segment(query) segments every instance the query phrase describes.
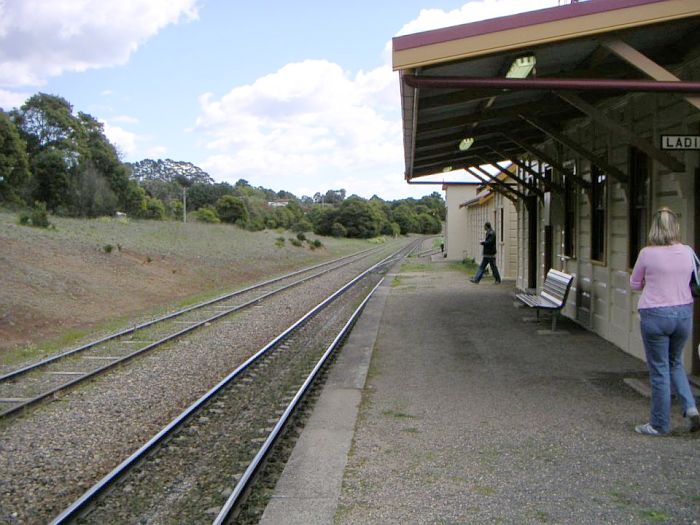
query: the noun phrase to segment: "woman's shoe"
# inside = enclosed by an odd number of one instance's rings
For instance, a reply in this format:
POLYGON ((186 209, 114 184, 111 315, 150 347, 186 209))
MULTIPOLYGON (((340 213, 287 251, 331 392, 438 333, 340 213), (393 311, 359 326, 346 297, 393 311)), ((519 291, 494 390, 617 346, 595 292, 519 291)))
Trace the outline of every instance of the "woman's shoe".
POLYGON ((649 423, 644 423, 646 424, 636 426, 634 431, 640 434, 652 436, 662 436, 663 434, 657 430, 649 423))

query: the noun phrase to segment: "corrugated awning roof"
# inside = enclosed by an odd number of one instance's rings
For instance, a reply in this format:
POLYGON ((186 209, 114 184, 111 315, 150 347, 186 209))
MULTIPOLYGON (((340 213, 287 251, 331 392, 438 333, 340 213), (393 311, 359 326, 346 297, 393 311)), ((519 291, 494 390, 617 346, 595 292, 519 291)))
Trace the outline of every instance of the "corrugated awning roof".
MULTIPOLYGON (((660 90, 659 96, 689 96, 679 92, 682 84, 692 93, 700 92, 698 79, 684 79, 684 84, 664 75, 676 72, 679 64, 700 52, 700 0, 590 0, 584 2, 394 38, 393 43, 394 68, 400 73, 404 130, 405 178, 410 179, 453 169, 496 163, 536 151, 537 145, 560 133, 566 122, 583 117, 589 117, 597 104, 607 98, 624 96, 631 90, 643 91, 660 90), (528 80, 517 82, 504 77, 514 59, 531 54, 536 58, 535 71, 528 80), (473 146, 461 152, 457 144, 467 136, 474 138, 473 146)), ((678 168, 678 161, 665 152, 655 151, 653 157, 678 168)), ((624 178, 626 174, 612 170, 612 177, 624 178)))

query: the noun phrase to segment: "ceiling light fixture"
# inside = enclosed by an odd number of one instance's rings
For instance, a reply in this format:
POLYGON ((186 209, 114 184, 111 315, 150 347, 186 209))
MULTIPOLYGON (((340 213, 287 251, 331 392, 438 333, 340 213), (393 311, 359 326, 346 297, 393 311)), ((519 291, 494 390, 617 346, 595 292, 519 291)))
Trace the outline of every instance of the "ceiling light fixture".
POLYGON ((467 137, 463 139, 459 143, 458 147, 460 151, 467 151, 473 144, 475 139, 472 137, 467 137))
POLYGON ((443 174, 444 173, 446 173, 452 171, 452 166, 447 166, 442 169, 443 174))
POLYGON ((513 62, 505 78, 514 78, 523 79, 527 77, 534 68, 536 64, 536 59, 534 55, 526 55, 528 56, 517 57, 513 62))

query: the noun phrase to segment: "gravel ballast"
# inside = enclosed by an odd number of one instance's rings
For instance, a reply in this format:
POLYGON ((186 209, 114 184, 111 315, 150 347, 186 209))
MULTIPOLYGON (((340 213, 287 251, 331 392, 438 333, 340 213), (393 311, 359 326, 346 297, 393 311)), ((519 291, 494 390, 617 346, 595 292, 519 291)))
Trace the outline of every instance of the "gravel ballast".
POLYGON ((71 391, 18 417, 0 423, 0 522, 30 524, 47 522, 147 440, 229 372, 354 275, 352 266, 276 296, 259 308, 253 308, 198 331, 160 350, 151 353, 71 391))

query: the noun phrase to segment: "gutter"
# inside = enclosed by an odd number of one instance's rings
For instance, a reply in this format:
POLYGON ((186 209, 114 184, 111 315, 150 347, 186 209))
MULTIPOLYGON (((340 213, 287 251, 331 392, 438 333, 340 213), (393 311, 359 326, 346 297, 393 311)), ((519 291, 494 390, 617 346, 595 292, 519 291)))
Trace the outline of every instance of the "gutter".
POLYGON ((627 80, 605 79, 568 79, 554 78, 532 79, 517 79, 482 77, 463 77, 447 76, 443 77, 429 76, 419 76, 406 74, 401 77, 407 85, 414 88, 463 89, 479 89, 490 88, 498 90, 515 90, 596 91, 648 92, 685 93, 700 94, 700 82, 688 81, 627 80))

